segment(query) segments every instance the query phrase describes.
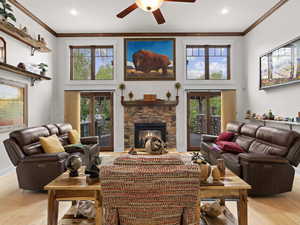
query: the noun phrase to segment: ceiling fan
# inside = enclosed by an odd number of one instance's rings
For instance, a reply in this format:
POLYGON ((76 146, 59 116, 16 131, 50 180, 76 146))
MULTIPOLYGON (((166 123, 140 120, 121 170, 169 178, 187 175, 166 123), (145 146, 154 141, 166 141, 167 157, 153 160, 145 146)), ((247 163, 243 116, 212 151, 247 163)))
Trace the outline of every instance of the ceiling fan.
POLYGON ((193 3, 197 1, 195 0, 136 0, 134 4, 131 5, 127 8, 121 12, 116 16, 119 18, 123 18, 129 14, 136 9, 139 8, 147 12, 151 12, 155 18, 158 24, 164 24, 165 22, 164 16, 163 16, 161 11, 160 8, 165 1, 170 2, 174 2, 193 3))

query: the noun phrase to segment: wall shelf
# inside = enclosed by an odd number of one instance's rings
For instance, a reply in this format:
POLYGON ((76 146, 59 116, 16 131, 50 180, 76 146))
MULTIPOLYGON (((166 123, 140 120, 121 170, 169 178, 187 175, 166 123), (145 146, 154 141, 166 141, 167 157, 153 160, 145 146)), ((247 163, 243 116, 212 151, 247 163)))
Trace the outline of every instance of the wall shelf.
POLYGON ((154 106, 171 107, 176 107, 179 103, 179 96, 176 96, 176 100, 174 101, 170 101, 166 100, 158 99, 155 101, 136 100, 126 101, 124 100, 124 96, 123 95, 121 99, 121 103, 123 106, 130 107, 147 106, 154 106))
POLYGON ((0 70, 3 70, 18 74, 31 79, 31 85, 34 86, 34 83, 39 80, 51 80, 51 78, 46 76, 44 76, 34 73, 27 71, 11 65, 3 63, 0 63, 0 70))
POLYGON ((32 48, 32 55, 33 55, 35 51, 43 52, 44 53, 51 52, 51 51, 46 45, 46 44, 33 38, 29 35, 21 30, 10 24, 1 20, 0 21, 0 31, 1 31, 9 35, 19 41, 24 43, 32 48))
POLYGON ((273 120, 261 120, 250 118, 252 119, 247 119, 247 120, 256 122, 260 122, 264 124, 265 127, 267 123, 271 123, 285 125, 289 126, 290 130, 293 130, 293 126, 300 126, 300 123, 298 122, 281 121, 273 120))

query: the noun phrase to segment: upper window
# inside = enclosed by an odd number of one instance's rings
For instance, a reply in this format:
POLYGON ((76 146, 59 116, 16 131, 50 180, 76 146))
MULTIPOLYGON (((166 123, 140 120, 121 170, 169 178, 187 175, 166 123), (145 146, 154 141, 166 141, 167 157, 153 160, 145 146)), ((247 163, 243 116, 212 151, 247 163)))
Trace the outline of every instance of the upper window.
POLYGON ((114 60, 114 55, 113 46, 70 46, 71 54, 71 80, 113 80, 114 60))
POLYGON ((211 46, 207 45, 203 46, 195 45, 190 45, 186 47, 186 72, 188 80, 230 80, 230 46, 211 46))

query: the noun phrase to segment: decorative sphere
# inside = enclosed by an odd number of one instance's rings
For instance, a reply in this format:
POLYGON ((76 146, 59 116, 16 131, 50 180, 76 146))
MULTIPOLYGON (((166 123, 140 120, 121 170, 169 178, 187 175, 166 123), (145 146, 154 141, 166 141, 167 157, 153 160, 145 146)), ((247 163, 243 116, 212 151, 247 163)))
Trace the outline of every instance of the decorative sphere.
POLYGON ((66 168, 71 171, 75 171, 79 169, 82 165, 82 160, 80 156, 76 155, 71 155, 66 161, 66 168))

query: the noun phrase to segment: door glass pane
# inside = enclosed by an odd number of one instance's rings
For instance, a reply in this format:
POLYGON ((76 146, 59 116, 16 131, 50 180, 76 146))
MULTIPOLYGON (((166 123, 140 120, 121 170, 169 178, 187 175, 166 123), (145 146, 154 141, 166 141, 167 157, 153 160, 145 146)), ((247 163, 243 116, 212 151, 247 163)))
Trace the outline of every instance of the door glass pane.
POLYGON ((83 97, 82 95, 81 100, 81 137, 91 136, 92 135, 90 131, 91 123, 91 118, 90 109, 91 99, 88 97, 83 97))
POLYGON ((219 96, 215 96, 213 97, 209 97, 210 114, 209 119, 209 134, 214 135, 219 135, 221 128, 221 97, 219 96))
POLYGON ((111 105, 111 101, 109 96, 97 96, 95 97, 94 110, 95 131, 95 135, 100 137, 99 138, 100 146, 103 147, 108 147, 112 146, 112 118, 111 105))
POLYGON ((199 147, 201 142, 201 134, 206 133, 207 133, 207 102, 205 97, 199 96, 194 96, 190 98, 189 103, 189 128, 190 145, 193 146, 199 147))

